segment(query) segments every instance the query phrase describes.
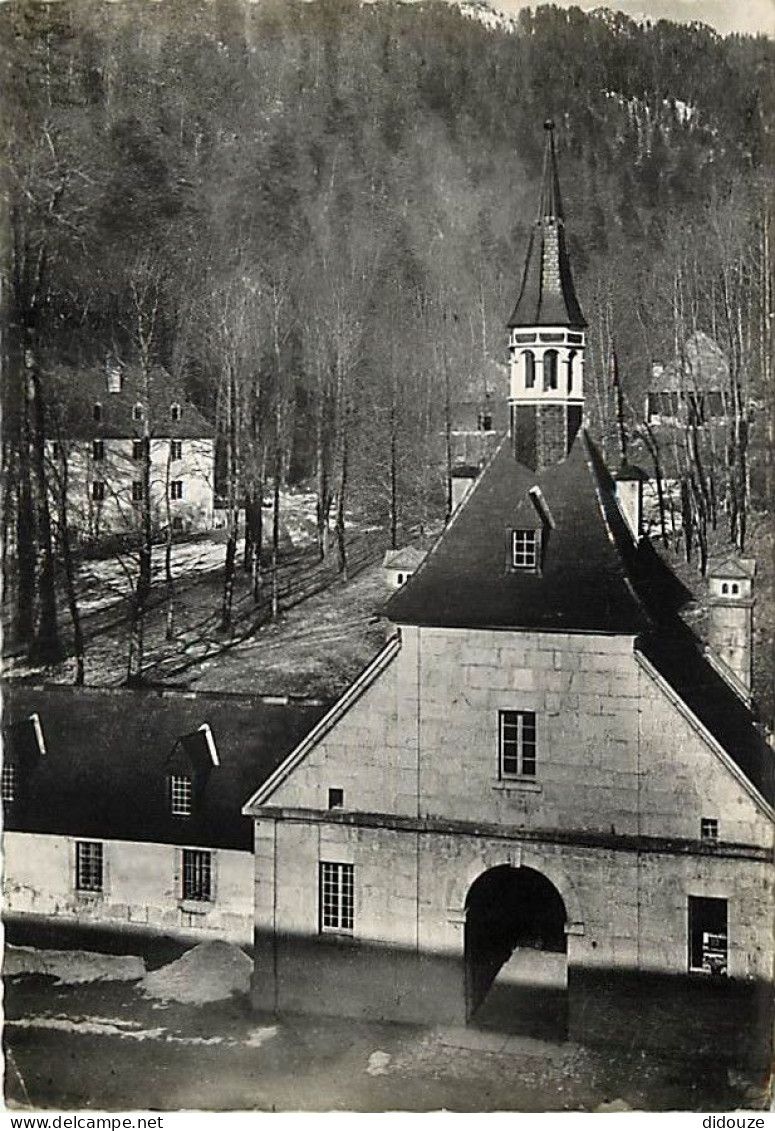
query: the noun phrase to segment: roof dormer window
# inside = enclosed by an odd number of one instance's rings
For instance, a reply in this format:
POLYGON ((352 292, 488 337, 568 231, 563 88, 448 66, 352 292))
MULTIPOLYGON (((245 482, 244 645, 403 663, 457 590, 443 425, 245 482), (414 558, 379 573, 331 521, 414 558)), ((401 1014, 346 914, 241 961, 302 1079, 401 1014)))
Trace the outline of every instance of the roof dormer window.
POLYGON ((99 422, 102 420, 102 404, 99 402, 95 402, 93 406, 93 417, 94 421, 99 422))
POLYGON ((134 405, 132 412, 133 421, 137 422, 142 421, 144 416, 144 412, 143 405, 139 402, 134 405))
POLYGON ((169 779, 170 797, 170 811, 173 816, 186 817, 191 815, 193 806, 193 781, 191 776, 183 774, 172 774, 169 779))
POLYGON ((539 532, 534 529, 512 530, 511 539, 511 564, 515 570, 537 571, 539 563, 539 532))
POLYGON ((176 422, 181 420, 182 413, 182 409, 180 404, 176 402, 170 406, 170 412, 171 420, 176 422))

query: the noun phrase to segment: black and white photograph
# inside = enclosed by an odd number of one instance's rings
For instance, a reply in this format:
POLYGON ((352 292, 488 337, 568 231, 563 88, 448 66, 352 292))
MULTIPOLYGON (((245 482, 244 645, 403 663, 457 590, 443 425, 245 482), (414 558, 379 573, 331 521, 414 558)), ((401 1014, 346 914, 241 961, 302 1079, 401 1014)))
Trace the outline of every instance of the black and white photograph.
POLYGON ((775 0, 619 0, 529 5, 521 0, 0 0, 0 392, 2 403, 2 869, 4 1105, 9 1113, 405 1113, 768 1113, 775 1016, 775 270, 775 0))

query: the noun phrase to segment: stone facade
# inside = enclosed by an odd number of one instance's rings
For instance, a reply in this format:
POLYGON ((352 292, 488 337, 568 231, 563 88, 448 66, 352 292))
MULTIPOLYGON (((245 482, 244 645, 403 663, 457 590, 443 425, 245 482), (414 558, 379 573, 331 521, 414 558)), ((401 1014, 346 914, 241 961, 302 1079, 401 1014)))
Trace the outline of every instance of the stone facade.
POLYGON ((497 866, 534 870, 550 881, 565 903, 568 974, 636 971, 654 976, 686 976, 688 969, 688 898, 726 899, 729 925, 728 974, 741 982, 770 982, 773 974, 772 901, 772 814, 766 803, 638 651, 633 637, 404 627, 375 667, 374 680, 345 704, 329 730, 323 724, 305 752, 274 776, 256 823, 256 1002, 261 1006, 462 1022, 466 1017, 464 942, 467 896, 476 878, 497 866), (355 888, 353 936, 330 939, 321 936, 317 867, 326 860, 354 865, 355 888), (537 766, 535 777, 504 781, 498 774, 498 712, 516 709, 536 712, 537 766), (310 947, 318 964, 345 963, 348 983, 319 977, 320 966, 310 966, 310 947), (718 821, 718 840, 703 842, 700 825, 707 818, 718 821), (343 790, 343 811, 327 810, 328 789, 343 790))
MULTIPOLYGON (((142 463, 134 457, 134 445, 142 441, 129 438, 108 438, 100 442, 99 458, 95 460, 94 441, 48 441, 47 456, 52 472, 52 482, 57 482, 61 459, 68 459, 68 516, 75 529, 88 539, 95 540, 107 535, 131 532, 140 523, 140 506, 133 496, 134 484, 141 481, 142 463), (94 483, 103 486, 95 490, 94 483)), ((151 502, 153 523, 158 528, 166 527, 168 520, 167 504, 169 500, 169 518, 175 531, 207 530, 213 527, 215 446, 212 438, 182 438, 178 440, 160 438, 151 440, 151 502)))
POLYGON ((49 920, 86 927, 106 927, 114 930, 131 929, 172 935, 226 938, 243 944, 251 940, 253 925, 252 882, 253 861, 251 853, 225 849, 211 849, 212 898, 204 903, 182 900, 182 846, 114 840, 103 841, 102 891, 77 892, 75 879, 76 837, 5 831, 3 839, 4 871, 3 898, 5 920, 49 920))

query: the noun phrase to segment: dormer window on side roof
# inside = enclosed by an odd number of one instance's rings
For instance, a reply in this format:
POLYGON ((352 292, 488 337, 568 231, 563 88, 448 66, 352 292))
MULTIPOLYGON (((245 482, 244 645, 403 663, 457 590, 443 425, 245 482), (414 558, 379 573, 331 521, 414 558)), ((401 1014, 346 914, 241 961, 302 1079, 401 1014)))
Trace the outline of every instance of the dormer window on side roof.
POLYGON ((144 416, 144 412, 143 405, 139 402, 134 405, 132 412, 133 420, 136 422, 142 421, 144 416))
POLYGON ((178 421, 181 419, 182 413, 181 405, 177 402, 170 405, 170 413, 172 421, 178 421))
POLYGON ((193 807, 193 781, 190 775, 174 774, 169 778, 170 792, 170 811, 173 816, 186 817, 191 815, 193 807))
POLYGON ((539 564, 539 531, 532 529, 512 530, 511 563, 514 569, 530 571, 537 571, 539 564))

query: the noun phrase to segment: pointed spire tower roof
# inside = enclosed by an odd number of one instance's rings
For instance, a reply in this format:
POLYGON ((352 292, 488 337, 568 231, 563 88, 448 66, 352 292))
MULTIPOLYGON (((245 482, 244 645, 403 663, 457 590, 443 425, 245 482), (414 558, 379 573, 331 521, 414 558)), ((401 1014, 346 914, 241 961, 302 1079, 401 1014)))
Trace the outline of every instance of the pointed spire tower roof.
POLYGON ((554 136, 554 122, 549 118, 544 124, 546 139, 539 212, 531 233, 521 288, 514 311, 508 323, 508 327, 559 326, 584 328, 586 324, 575 291, 565 239, 564 218, 557 166, 554 136))

